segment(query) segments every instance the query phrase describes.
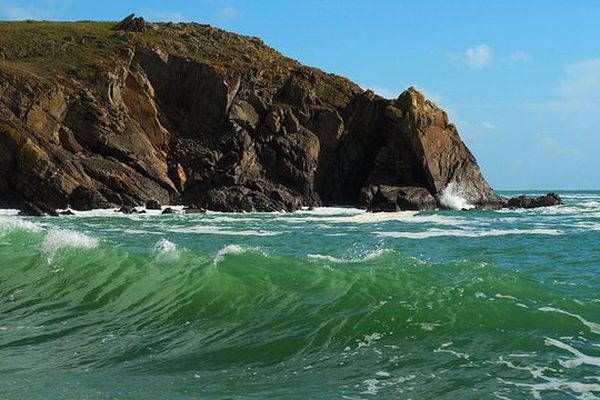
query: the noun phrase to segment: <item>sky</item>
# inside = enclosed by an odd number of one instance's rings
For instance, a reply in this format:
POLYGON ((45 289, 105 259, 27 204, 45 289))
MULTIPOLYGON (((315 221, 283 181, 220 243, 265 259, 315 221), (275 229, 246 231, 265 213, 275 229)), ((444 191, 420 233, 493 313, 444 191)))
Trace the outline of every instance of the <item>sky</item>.
POLYGON ((446 111, 476 158, 486 178, 493 188, 500 190, 525 189, 600 189, 600 0, 461 1, 349 0, 172 0, 168 1, 104 0, 0 0, 0 19, 97 20, 119 20, 132 12, 153 21, 193 21, 210 24, 237 33, 259 37, 278 51, 307 65, 350 78, 365 89, 371 89, 388 98, 395 98, 406 88, 413 85, 446 111))

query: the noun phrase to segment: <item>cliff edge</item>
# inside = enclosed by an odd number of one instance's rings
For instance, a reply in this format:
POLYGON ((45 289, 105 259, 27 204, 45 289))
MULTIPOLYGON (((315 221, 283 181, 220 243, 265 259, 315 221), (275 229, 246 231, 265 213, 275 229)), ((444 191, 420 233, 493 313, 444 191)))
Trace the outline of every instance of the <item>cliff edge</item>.
POLYGON ((412 87, 393 100, 385 99, 339 76, 301 65, 266 46, 260 39, 238 35, 202 24, 162 23, 154 25, 132 15, 119 24, 104 22, 0 22, 0 205, 17 205, 26 201, 42 202, 51 207, 83 209, 140 205, 151 199, 164 204, 181 203, 218 211, 291 211, 303 206, 348 205, 383 211, 453 207, 446 199, 457 195, 472 208, 500 208, 506 201, 495 195, 481 174, 478 165, 445 113, 412 87))

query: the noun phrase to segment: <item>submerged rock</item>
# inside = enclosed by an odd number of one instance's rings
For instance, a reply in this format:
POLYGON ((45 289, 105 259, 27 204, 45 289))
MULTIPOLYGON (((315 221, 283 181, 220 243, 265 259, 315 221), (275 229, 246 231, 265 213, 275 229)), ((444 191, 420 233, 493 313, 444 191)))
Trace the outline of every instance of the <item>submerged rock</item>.
POLYGON ((169 207, 165 208, 162 212, 162 214, 174 214, 175 212, 176 211, 169 207))

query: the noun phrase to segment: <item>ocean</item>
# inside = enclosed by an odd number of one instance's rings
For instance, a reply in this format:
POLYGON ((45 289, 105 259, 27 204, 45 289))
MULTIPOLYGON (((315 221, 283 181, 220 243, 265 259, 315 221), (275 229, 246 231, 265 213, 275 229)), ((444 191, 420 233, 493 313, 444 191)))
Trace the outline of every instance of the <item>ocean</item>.
POLYGON ((600 192, 561 192, 565 205, 533 210, 407 212, 374 214, 350 208, 325 208, 287 213, 160 215, 157 211, 142 215, 124 215, 101 209, 58 218, 18 218, 16 210, 0 210, 0 399, 502 399, 600 399, 600 192))

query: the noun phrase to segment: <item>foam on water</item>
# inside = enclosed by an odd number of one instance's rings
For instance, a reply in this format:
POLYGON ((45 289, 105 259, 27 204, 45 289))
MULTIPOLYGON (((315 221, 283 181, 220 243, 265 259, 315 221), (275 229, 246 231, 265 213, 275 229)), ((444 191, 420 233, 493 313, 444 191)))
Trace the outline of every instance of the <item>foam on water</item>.
POLYGON ((0 235, 5 234, 11 231, 15 230, 19 230, 33 232, 39 232, 43 230, 42 226, 36 223, 22 219, 18 217, 14 216, 4 216, 9 214, 5 214, 0 216, 0 235))
POLYGON ((364 255, 350 258, 340 258, 329 255, 315 254, 308 254, 307 256, 309 260, 321 261, 325 261, 335 263, 357 263, 366 261, 374 259, 379 257, 385 254, 390 252, 390 250, 384 249, 379 249, 370 251, 365 254, 364 255))
POLYGON ((431 229, 427 231, 415 232, 374 232, 375 235, 382 238, 395 238, 418 239, 423 239, 435 237, 482 237, 493 236, 516 235, 559 235, 564 234, 560 231, 555 229, 519 229, 501 230, 495 229, 483 231, 452 230, 431 229))
POLYGON ((563 314, 577 319, 584 325, 589 328, 591 332, 600 335, 600 324, 593 322, 589 321, 577 314, 572 313, 559 309, 552 307, 542 307, 537 310, 545 312, 553 312, 563 314))
POLYGON ((549 346, 553 346, 565 350, 575 356, 576 358, 564 360, 562 359, 558 361, 563 367, 568 368, 572 368, 580 366, 584 364, 592 366, 600 367, 600 357, 590 356, 583 353, 572 346, 561 341, 556 339, 550 338, 546 338, 544 342, 549 346))
POLYGON ((47 255, 49 263, 53 260, 58 251, 67 248, 90 249, 96 248, 99 243, 98 239, 92 237, 77 231, 66 229, 60 229, 52 228, 47 234, 42 244, 41 249, 47 255))
POLYGON ((224 260, 225 257, 229 255, 238 255, 247 252, 261 253, 264 256, 268 255, 258 247, 249 247, 243 246, 236 244, 228 244, 220 249, 216 254, 214 258, 214 265, 215 265, 224 260))
POLYGON ((233 230, 219 227, 215 226, 205 225, 197 225, 199 226, 183 227, 179 227, 168 229, 169 232, 180 233, 206 234, 213 235, 238 236, 273 236, 280 235, 284 232, 275 231, 257 230, 233 230))

